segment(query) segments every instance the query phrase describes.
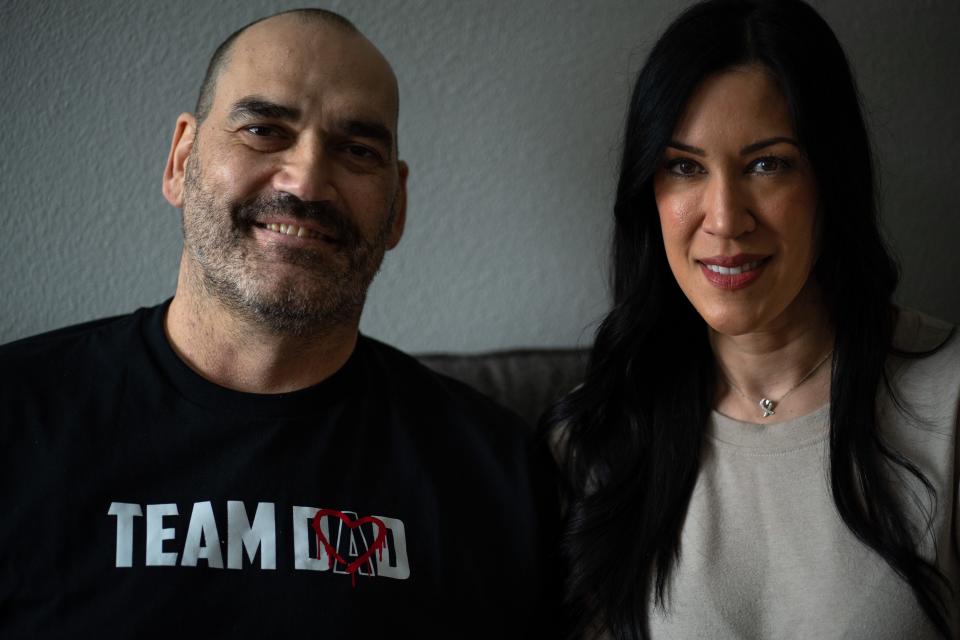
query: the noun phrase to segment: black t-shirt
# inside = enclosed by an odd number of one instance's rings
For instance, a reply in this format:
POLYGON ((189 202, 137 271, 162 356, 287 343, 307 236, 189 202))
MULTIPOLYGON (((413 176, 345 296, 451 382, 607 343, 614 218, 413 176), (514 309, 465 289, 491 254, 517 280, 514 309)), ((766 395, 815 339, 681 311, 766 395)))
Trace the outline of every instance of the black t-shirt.
POLYGON ((125 316, 67 328, 0 347, 0 637, 291 637, 512 637, 531 629, 542 636, 555 589, 555 503, 549 465, 516 417, 464 385, 433 372, 391 347, 362 336, 350 360, 336 374, 314 387, 283 395, 248 394, 222 388, 198 376, 174 354, 163 332, 164 304, 125 316))

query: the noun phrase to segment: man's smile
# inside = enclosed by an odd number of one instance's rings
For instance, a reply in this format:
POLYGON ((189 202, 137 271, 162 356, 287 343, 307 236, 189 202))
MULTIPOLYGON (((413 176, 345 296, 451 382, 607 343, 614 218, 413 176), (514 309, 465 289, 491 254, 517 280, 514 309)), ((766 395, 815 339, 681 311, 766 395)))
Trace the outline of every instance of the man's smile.
POLYGON ((342 244, 337 234, 331 230, 309 222, 301 222, 268 220, 261 222, 253 222, 254 235, 273 242, 294 243, 298 245, 319 243, 338 246, 342 244))
POLYGON ((301 238, 308 238, 325 239, 329 241, 335 240, 331 236, 312 229, 294 224, 274 223, 259 224, 259 223, 255 226, 286 235, 301 238))

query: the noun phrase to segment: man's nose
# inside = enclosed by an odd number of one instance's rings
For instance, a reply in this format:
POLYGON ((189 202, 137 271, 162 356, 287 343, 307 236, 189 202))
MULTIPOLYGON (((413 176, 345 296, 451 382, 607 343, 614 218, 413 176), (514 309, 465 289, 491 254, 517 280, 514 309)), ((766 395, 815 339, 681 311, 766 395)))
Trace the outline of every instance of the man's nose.
POLYGON ((719 175, 715 174, 709 178, 703 194, 702 206, 704 215, 702 227, 708 234, 726 238, 737 238, 754 230, 758 223, 751 208, 752 204, 747 187, 743 185, 741 176, 719 175))
POLYGON ((330 156, 320 139, 302 139, 283 154, 280 168, 274 176, 273 185, 275 190, 291 194, 306 202, 332 201, 335 197, 336 191, 333 182, 334 167, 330 156))

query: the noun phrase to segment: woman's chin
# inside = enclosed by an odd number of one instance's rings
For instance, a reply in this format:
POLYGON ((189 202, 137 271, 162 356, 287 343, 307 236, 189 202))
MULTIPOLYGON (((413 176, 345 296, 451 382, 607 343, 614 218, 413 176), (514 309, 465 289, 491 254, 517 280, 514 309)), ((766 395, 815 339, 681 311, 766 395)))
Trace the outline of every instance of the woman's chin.
POLYGON ((712 332, 727 336, 739 336, 760 331, 771 322, 764 312, 766 306, 757 303, 741 304, 728 302, 717 304, 695 306, 698 313, 712 332))
POLYGON ((759 331, 762 325, 756 318, 751 318, 725 316, 721 317, 703 317, 711 331, 721 335, 732 337, 750 334, 759 331))

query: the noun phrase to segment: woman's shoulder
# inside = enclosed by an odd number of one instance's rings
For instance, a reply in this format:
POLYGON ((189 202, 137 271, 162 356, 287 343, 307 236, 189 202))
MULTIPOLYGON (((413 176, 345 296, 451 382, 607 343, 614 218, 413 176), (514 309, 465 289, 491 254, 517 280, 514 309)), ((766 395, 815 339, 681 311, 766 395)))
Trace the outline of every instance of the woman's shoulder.
POLYGON ((947 434, 955 432, 960 415, 960 333, 955 325, 913 310, 900 309, 888 371, 888 379, 899 400, 933 430, 947 434))
POLYGON ((904 355, 911 355, 932 354, 945 350, 955 358, 960 352, 960 342, 957 338, 957 325, 933 317, 913 309, 899 308, 893 342, 893 346, 904 355))

